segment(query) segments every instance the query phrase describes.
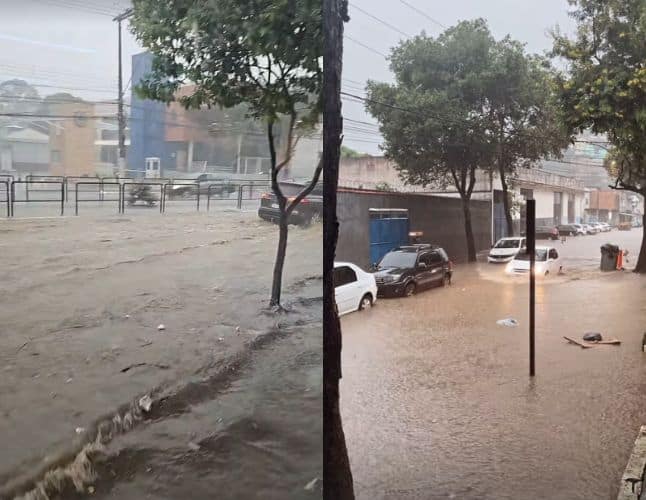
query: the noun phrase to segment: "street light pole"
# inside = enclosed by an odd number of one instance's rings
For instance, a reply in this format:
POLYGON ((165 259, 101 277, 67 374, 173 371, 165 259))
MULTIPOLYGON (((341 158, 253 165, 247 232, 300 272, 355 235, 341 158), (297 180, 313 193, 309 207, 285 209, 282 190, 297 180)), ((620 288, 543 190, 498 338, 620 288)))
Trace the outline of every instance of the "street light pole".
POLYGON ((118 22, 118 147, 119 151, 118 166, 120 174, 124 174, 125 168, 126 151, 125 148, 125 129, 126 125, 124 111, 123 96, 124 98, 123 85, 122 58, 122 22, 133 14, 133 9, 128 9, 121 14, 115 17, 113 20, 118 22))
POLYGON ((529 355, 530 377, 535 377, 535 259, 536 255, 535 234, 535 211, 536 203, 534 199, 528 199, 526 209, 526 247, 529 254, 530 271, 529 306, 529 355))

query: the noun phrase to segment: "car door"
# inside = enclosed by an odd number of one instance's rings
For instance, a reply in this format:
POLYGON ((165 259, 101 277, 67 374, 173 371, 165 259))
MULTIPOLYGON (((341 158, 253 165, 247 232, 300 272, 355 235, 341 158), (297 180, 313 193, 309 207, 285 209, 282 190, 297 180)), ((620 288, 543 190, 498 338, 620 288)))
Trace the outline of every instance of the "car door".
POLYGON ((343 314, 357 309, 360 300, 357 276, 354 270, 347 266, 340 266, 334 269, 335 298, 337 303, 339 314, 343 314))
POLYGON ((425 287, 429 285, 432 281, 430 253, 425 252, 420 254, 417 261, 415 273, 415 277, 417 284, 425 287))
POLYGON ((429 255, 430 263, 430 283, 436 283, 441 282, 444 276, 444 260, 440 252, 436 251, 432 251, 429 255))

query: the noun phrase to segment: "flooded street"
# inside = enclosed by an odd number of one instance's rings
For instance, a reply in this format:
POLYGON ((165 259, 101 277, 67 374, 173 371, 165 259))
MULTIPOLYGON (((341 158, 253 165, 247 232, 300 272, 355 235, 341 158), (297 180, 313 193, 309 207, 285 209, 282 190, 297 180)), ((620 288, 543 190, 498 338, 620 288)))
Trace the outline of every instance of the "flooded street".
POLYGON ((342 411, 358 499, 377 499, 608 499, 616 497, 619 483, 639 427, 646 421, 646 358, 640 347, 646 321, 646 279, 631 273, 598 273, 599 246, 609 240, 630 249, 634 259, 642 231, 616 232, 567 240, 566 245, 555 244, 563 256, 566 275, 538 281, 537 288, 536 380, 528 378, 528 288, 526 280, 506 278, 501 267, 483 264, 458 266, 451 287, 428 290, 408 299, 381 299, 372 310, 345 316, 342 321, 344 346, 343 352, 342 411), (621 339, 621 346, 598 346, 585 350, 567 343, 562 335, 580 339, 585 331, 600 331, 607 338, 621 339), (497 320, 509 317, 519 320, 517 328, 496 325, 497 320))
POLYGON ((321 419, 322 363, 320 323, 285 332, 271 345, 259 347, 232 381, 208 381, 203 401, 198 401, 179 412, 176 404, 185 398, 171 398, 169 414, 154 418, 138 432, 125 436, 114 443, 97 466, 98 477, 93 498, 135 500, 146 498, 163 499, 192 498, 196 500, 213 498, 230 499, 267 499, 271 500, 321 498, 320 483, 304 488, 312 480, 322 477, 322 423, 321 419))
POLYGON ((107 463, 99 464, 96 476, 84 470, 83 487, 95 484, 96 494, 125 498, 162 497, 153 487, 163 486, 169 499, 192 495, 195 499, 212 497, 214 484, 221 484, 220 498, 252 498, 251 492, 266 492, 258 498, 284 498, 285 492, 312 496, 317 490, 303 490, 308 481, 321 476, 321 227, 291 228, 282 298, 290 313, 274 314, 267 310, 277 235, 276 226, 259 220, 256 214, 222 212, 217 214, 156 214, 133 217, 73 217, 0 221, 0 248, 11 265, 0 268, 0 281, 13 284, 0 290, 0 356, 2 375, 0 382, 0 499, 11 498, 32 488, 48 468, 65 467, 104 421, 113 421, 133 401, 150 394, 152 411, 109 443, 107 463), (235 484, 223 482, 226 475, 237 476, 235 484))

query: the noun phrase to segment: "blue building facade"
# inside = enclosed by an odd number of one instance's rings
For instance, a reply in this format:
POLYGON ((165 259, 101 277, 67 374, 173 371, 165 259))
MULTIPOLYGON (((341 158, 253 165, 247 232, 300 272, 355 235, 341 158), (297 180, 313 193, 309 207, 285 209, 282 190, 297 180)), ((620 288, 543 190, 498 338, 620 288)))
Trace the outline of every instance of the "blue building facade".
POLYGON ((153 55, 147 52, 132 55, 131 93, 130 128, 131 143, 127 153, 127 168, 132 171, 130 175, 143 175, 146 157, 160 157, 162 172, 164 168, 170 167, 165 140, 165 127, 166 105, 161 102, 139 98, 134 89, 152 69, 153 55))

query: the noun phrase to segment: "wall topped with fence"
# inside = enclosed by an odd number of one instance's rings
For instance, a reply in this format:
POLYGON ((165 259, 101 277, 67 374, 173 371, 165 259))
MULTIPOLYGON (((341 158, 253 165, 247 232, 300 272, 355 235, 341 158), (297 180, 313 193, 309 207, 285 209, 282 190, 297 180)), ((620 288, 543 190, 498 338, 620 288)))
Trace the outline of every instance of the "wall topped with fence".
POLYGON ((256 210, 262 194, 270 190, 266 179, 219 180, 187 178, 165 178, 91 177, 32 175, 17 180, 11 175, 0 175, 0 213, 8 217, 24 216, 59 215, 86 213, 140 213, 139 209, 155 208, 162 214, 168 210, 176 212, 209 211, 220 209, 256 210))

